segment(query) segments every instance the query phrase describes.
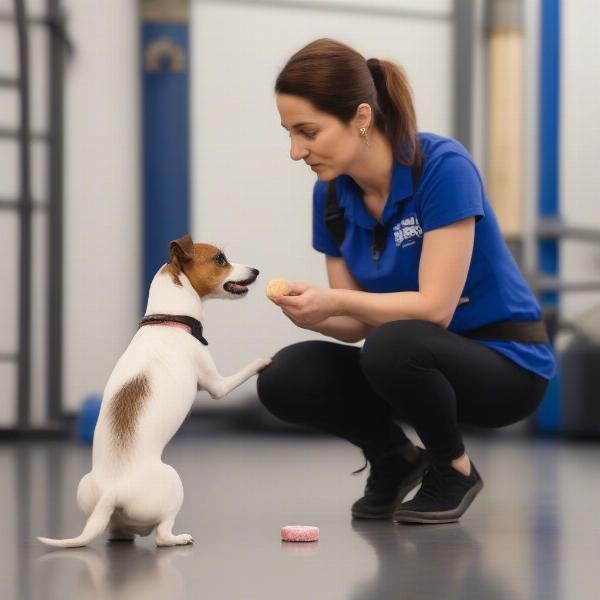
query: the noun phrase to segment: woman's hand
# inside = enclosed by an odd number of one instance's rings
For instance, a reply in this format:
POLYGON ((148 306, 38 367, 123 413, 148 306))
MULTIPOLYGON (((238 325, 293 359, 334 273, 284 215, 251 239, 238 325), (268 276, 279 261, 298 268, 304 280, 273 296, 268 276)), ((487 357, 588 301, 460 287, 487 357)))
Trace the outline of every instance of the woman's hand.
POLYGON ((334 289, 317 287, 301 282, 289 282, 290 290, 290 295, 280 296, 271 300, 280 307, 285 315, 297 326, 303 328, 310 329, 317 324, 334 315, 336 307, 336 295, 334 289))

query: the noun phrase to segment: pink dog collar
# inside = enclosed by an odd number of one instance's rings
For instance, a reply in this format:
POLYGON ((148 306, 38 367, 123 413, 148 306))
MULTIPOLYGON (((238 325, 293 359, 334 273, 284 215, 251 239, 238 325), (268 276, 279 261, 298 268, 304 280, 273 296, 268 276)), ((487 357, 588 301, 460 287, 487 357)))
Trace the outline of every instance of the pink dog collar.
POLYGON ((203 328, 201 323, 192 317, 185 315, 154 314, 152 315, 146 315, 139 323, 139 327, 150 324, 165 324, 170 326, 186 328, 191 334, 195 338, 204 345, 208 345, 207 341, 203 336, 203 328))
POLYGON ((146 323, 143 325, 159 326, 163 326, 179 328, 184 330, 189 333, 191 333, 191 327, 187 325, 177 322, 169 321, 166 321, 162 322, 150 323, 146 323))

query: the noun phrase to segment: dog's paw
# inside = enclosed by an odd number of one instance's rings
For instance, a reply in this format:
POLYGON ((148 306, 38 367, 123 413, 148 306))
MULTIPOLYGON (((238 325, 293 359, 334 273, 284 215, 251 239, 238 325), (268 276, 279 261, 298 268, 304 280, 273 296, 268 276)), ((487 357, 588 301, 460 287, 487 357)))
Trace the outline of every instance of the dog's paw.
POLYGON ((261 372, 266 367, 271 364, 272 360, 271 358, 259 358, 261 359, 256 359, 253 363, 253 367, 256 372, 257 373, 261 372))
POLYGON ((194 538, 189 534, 180 534, 178 535, 172 535, 165 538, 157 538, 156 542, 157 546, 169 546, 184 545, 193 544, 194 538))

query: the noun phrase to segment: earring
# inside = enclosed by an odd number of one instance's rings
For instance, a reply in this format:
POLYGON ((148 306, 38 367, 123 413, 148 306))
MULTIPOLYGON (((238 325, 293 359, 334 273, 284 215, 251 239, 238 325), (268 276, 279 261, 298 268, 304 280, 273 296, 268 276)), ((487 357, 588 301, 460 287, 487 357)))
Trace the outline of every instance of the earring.
POLYGON ((364 139, 368 148, 370 145, 368 136, 367 131, 365 127, 361 127, 359 130, 360 134, 364 139))

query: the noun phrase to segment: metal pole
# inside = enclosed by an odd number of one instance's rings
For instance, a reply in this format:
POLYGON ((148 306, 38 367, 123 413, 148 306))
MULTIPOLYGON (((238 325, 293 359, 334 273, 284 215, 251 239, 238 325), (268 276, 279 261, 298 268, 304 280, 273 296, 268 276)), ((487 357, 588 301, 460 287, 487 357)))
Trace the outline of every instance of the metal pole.
POLYGON ((453 30, 454 48, 453 68, 454 72, 453 83, 453 136, 458 140, 470 151, 472 150, 472 124, 473 56, 474 22, 475 5, 473 0, 454 0, 454 26, 453 30))
POLYGON ((49 39, 49 128, 50 146, 48 154, 48 246, 47 266, 48 270, 47 344, 48 360, 47 418, 50 423, 60 420, 62 413, 63 303, 63 121, 63 72, 65 47, 63 31, 63 17, 60 10, 60 0, 47 0, 47 13, 48 21, 51 25, 48 30, 49 39))
POLYGON ((22 431, 28 429, 30 423, 31 369, 31 280, 32 258, 32 207, 30 183, 30 124, 29 101, 29 62, 28 31, 24 4, 24 0, 15 0, 15 11, 17 34, 19 78, 20 119, 19 134, 20 178, 19 200, 20 206, 20 240, 19 333, 18 407, 17 428, 22 431))

